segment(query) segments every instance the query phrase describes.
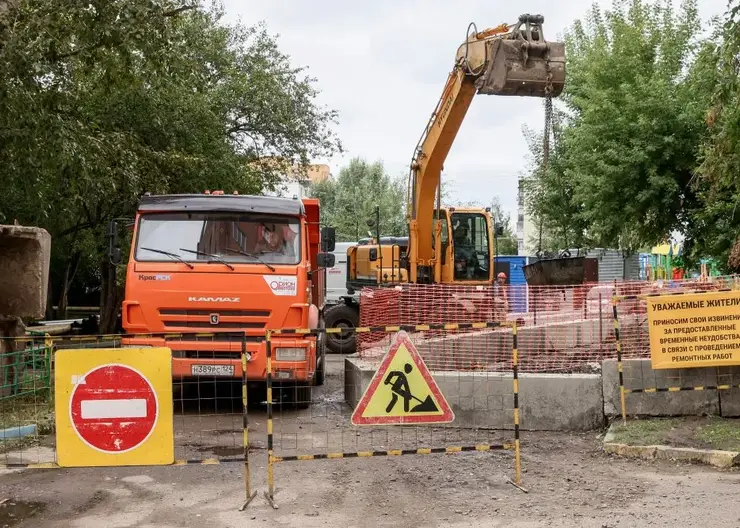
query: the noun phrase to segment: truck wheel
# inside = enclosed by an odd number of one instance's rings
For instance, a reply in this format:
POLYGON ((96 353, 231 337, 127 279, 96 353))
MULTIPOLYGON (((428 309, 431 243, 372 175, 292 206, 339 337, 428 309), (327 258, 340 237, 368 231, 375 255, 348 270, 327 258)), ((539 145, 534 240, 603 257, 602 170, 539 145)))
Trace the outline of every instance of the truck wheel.
POLYGON ((309 385, 301 385, 294 388, 295 401, 294 401, 296 408, 300 409, 304 409, 309 407, 311 403, 312 393, 312 387, 309 385))
MULTIPOLYGON (((325 314, 325 324, 327 328, 356 328, 359 322, 357 310, 344 304, 340 304, 328 310, 325 314)), ((356 346, 356 334, 354 331, 348 332, 344 331, 340 333, 326 333, 326 344, 329 350, 334 353, 354 353, 356 346)))

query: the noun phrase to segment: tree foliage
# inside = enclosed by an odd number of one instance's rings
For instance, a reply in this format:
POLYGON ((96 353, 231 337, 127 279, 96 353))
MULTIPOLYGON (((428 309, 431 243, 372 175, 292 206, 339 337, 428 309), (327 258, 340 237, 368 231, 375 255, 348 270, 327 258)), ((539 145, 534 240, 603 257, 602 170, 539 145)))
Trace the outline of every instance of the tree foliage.
POLYGON ((701 30, 695 0, 685 0, 676 12, 669 1, 615 0, 612 10, 604 11, 594 5, 585 21, 576 21, 566 34, 567 74, 566 87, 562 96, 563 112, 558 116, 554 148, 546 175, 534 169, 528 187, 528 202, 533 214, 542 220, 550 240, 559 246, 596 246, 636 249, 662 242, 675 230, 686 231, 700 202, 691 183, 695 173, 698 148, 706 133, 704 117, 709 104, 709 94, 703 86, 708 80, 701 77, 706 70, 694 60, 700 48, 699 35, 701 30))
POLYGON ((382 162, 378 161, 371 163, 359 158, 353 158, 346 167, 341 168, 336 179, 330 179, 311 185, 310 192, 312 196, 319 198, 322 205, 322 222, 335 227, 338 241, 356 241, 367 236, 368 230, 376 235, 376 227, 368 227, 367 220, 375 218, 375 206, 379 207, 380 225, 380 236, 407 236, 405 201, 405 179, 392 177, 385 172, 382 162))
POLYGON ((711 95, 711 105, 706 115, 706 124, 709 129, 709 135, 701 145, 697 174, 693 186, 703 206, 695 211, 694 222, 687 231, 686 250, 694 262, 703 256, 713 256, 721 263, 723 268, 733 271, 740 271, 740 212, 737 207, 740 201, 740 93, 740 3, 736 0, 731 2, 723 24, 718 24, 715 33, 705 44, 701 54, 697 61, 698 78, 703 84, 704 90, 711 95))
MULTIPOLYGON (((64 0, 25 0, 10 4, 0 21, 0 160, 4 184, 0 204, 0 219, 45 227, 51 232, 57 262, 69 262, 78 252, 98 264, 101 282, 115 278, 103 257, 105 224, 112 218, 132 215, 142 192, 198 192, 214 187, 254 194, 273 187, 288 165, 306 166, 312 158, 327 156, 342 148, 332 131, 336 112, 317 106, 315 81, 293 65, 264 26, 225 25, 221 7, 202 8, 191 0, 64 0)), ((103 300, 110 310, 120 301, 120 288, 111 289, 116 294, 103 300)))

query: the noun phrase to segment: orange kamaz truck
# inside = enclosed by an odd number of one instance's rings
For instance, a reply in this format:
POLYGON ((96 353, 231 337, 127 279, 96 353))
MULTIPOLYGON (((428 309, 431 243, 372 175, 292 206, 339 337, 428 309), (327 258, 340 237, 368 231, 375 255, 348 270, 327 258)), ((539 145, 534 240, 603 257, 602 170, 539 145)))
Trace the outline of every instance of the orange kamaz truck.
MULTIPOLYGON (((125 333, 124 346, 168 346, 173 352, 173 375, 176 382, 194 378, 242 378, 241 347, 246 333, 247 380, 250 385, 264 383, 266 379, 265 329, 313 328, 322 327, 325 292, 325 268, 334 266, 334 229, 320 226, 320 208, 318 199, 297 199, 231 194, 215 191, 201 194, 146 195, 142 197, 135 219, 126 276, 125 299, 122 304, 122 323, 125 333)), ((310 386, 323 384, 325 369, 325 335, 298 337, 274 337, 272 348, 273 379, 277 385, 296 387, 295 398, 300 402, 310 402, 310 386)), ((116 236, 110 235, 113 260, 121 260, 116 236)), ((114 224, 108 234, 117 232, 114 224)))

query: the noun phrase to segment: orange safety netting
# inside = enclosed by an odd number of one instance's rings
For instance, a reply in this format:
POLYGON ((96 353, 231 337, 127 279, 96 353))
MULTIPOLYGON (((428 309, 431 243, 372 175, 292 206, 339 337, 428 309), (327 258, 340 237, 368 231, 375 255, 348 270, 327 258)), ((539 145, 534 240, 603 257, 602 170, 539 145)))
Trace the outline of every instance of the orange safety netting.
MULTIPOLYGON (((501 322, 501 328, 452 330, 425 332, 426 338, 417 346, 429 367, 436 370, 475 370, 490 371, 510 369, 512 329, 503 323, 516 321, 518 329, 518 349, 521 372, 599 372, 603 359, 616 357, 616 351, 612 300, 614 296, 637 296, 740 287, 737 277, 706 277, 702 279, 692 279, 581 284, 570 286, 531 286, 527 285, 485 286, 433 285, 407 284, 390 288, 363 289, 360 296, 360 326, 416 325, 442 323, 501 322)), ((625 298, 618 302, 623 357, 649 357, 646 308, 644 300, 625 298)), ((386 333, 358 333, 358 352, 361 357, 375 357, 388 347, 390 337, 386 333)))

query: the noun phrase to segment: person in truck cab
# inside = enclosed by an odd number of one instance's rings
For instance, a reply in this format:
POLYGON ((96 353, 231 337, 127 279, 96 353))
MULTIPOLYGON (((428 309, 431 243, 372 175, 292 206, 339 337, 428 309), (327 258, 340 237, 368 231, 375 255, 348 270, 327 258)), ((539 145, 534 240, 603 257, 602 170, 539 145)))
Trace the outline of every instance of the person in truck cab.
POLYGON ((286 224, 272 223, 263 223, 258 228, 258 235, 259 239, 255 247, 256 252, 262 254, 270 254, 283 256, 296 257, 295 241, 297 237, 297 233, 293 231, 292 226, 286 224))

